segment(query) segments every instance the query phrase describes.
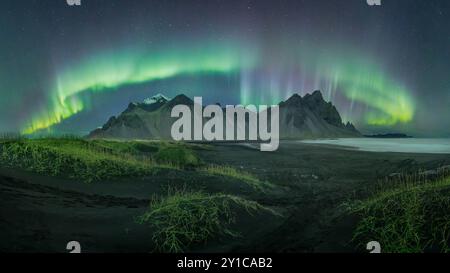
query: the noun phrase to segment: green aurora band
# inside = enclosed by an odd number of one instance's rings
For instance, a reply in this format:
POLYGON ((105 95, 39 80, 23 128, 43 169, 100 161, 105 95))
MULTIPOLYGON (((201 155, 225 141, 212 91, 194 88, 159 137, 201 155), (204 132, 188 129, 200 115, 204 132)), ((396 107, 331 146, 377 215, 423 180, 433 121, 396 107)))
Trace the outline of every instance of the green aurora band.
POLYGON ((401 84, 388 78, 381 67, 377 65, 366 56, 348 50, 340 51, 336 48, 332 50, 303 47, 291 62, 283 60, 283 63, 275 64, 276 68, 263 75, 256 75, 245 72, 241 73, 241 100, 243 104, 259 103, 263 104, 270 103, 277 103, 293 94, 293 88, 298 88, 302 91, 322 90, 327 100, 332 101, 337 91, 341 93, 350 101, 351 109, 356 102, 366 106, 363 122, 369 125, 378 126, 391 126, 401 123, 407 123, 413 120, 415 111, 415 102, 409 90, 401 84), (293 77, 282 77, 289 73, 291 71, 301 71, 293 77), (261 90, 266 92, 261 96, 261 90))
POLYGON ((22 134, 31 134, 43 129, 47 129, 84 110, 88 102, 82 100, 80 95, 86 92, 114 91, 124 86, 149 82, 169 78, 183 74, 208 73, 229 73, 250 65, 251 59, 248 54, 244 61, 239 55, 239 51, 232 47, 212 47, 194 48, 182 50, 172 50, 168 52, 163 52, 143 50, 126 50, 118 52, 114 51, 99 54, 85 60, 57 76, 55 87, 51 95, 48 109, 44 109, 32 117, 31 122, 22 130, 22 134))
POLYGON ((265 104, 278 102, 294 92, 293 87, 299 83, 312 82, 301 87, 319 89, 328 95, 328 100, 332 100, 334 92, 341 92, 352 104, 356 102, 367 106, 364 120, 368 125, 387 126, 409 122, 414 118, 415 106, 413 98, 406 88, 385 76, 382 69, 368 60, 367 56, 358 55, 353 52, 349 54, 336 54, 336 51, 320 51, 317 55, 317 48, 310 47, 297 50, 295 61, 285 62, 281 59, 277 60, 264 60, 258 50, 244 52, 241 47, 219 46, 205 46, 201 47, 190 47, 183 50, 166 50, 160 51, 136 50, 110 51, 95 55, 69 67, 56 77, 55 86, 50 95, 48 108, 36 113, 26 127, 21 132, 25 134, 31 134, 40 130, 47 129, 84 110, 90 104, 82 94, 117 90, 121 87, 174 77, 182 74, 219 73, 226 75, 238 72, 241 76, 240 100, 242 104, 265 104), (288 79, 282 76, 293 71, 302 71, 288 79), (272 67, 264 73, 258 73, 260 67, 272 67), (286 84, 287 80, 297 84, 286 84), (327 54, 322 52, 332 52, 335 54, 327 54))
MULTIPOLYGON (((334 62, 336 64, 328 68, 327 75, 332 75, 331 79, 333 82, 330 86, 332 94, 337 90, 341 90, 347 98, 351 100, 351 103, 359 102, 369 107, 365 114, 365 121, 368 125, 385 126, 391 126, 400 123, 406 123, 413 120, 415 109, 415 103, 407 89, 400 84, 391 80, 382 73, 383 70, 369 62, 365 61, 348 61, 334 62)), ((326 71, 327 67, 322 69, 326 71)))

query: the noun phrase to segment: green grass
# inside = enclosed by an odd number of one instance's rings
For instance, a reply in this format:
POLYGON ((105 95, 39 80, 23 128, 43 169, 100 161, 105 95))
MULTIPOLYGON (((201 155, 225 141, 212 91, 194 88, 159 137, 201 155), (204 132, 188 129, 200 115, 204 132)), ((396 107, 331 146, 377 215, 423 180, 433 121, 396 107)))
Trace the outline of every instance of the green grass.
POLYGON ((429 181, 418 175, 404 177, 389 184, 385 183, 368 199, 357 202, 351 206, 351 212, 357 214, 361 219, 356 228, 353 240, 363 248, 368 241, 379 241, 383 252, 394 253, 450 252, 450 177, 447 172, 434 181, 429 181))
POLYGON ((142 176, 152 174, 155 170, 156 164, 149 159, 145 160, 135 158, 131 155, 125 154, 121 156, 103 151, 98 147, 88 141, 77 139, 37 139, 35 140, 24 140, 5 142, 0 146, 0 161, 2 165, 15 168, 20 168, 39 173, 46 174, 53 176, 65 176, 71 178, 77 178, 86 182, 90 182, 113 178, 142 176))
POLYGON ((147 176, 152 175, 161 168, 168 169, 194 169, 211 176, 225 176, 239 180, 259 190, 263 191, 274 186, 271 184, 260 180, 251 174, 231 167, 214 165, 206 166, 198 157, 193 149, 206 149, 202 146, 192 146, 187 144, 158 141, 125 141, 103 140, 87 140, 82 138, 67 136, 30 139, 18 137, 17 135, 7 135, 0 139, 0 165, 8 167, 22 169, 52 176, 58 176, 79 179, 86 182, 91 182, 112 179, 147 176))
POLYGON ((239 234, 230 229, 230 225, 235 222, 234 210, 237 206, 244 209, 250 214, 260 210, 264 210, 274 212, 260 205, 256 202, 247 200, 234 196, 219 194, 211 195, 201 192, 191 192, 183 190, 172 192, 166 197, 153 199, 148 210, 145 214, 138 218, 138 222, 142 224, 148 224, 154 231, 152 238, 157 247, 156 251, 167 252, 173 252, 177 253, 182 252, 194 244, 203 243, 214 237, 222 235, 234 237, 239 236, 239 234))
POLYGON ((232 167, 228 166, 212 165, 207 166, 200 169, 200 170, 210 175, 216 175, 229 177, 237 179, 242 181, 246 183, 255 189, 263 191, 269 188, 273 188, 274 187, 271 183, 264 181, 259 180, 259 179, 250 173, 236 169, 232 167))
POLYGON ((162 163, 169 163, 177 166, 184 167, 193 167, 200 166, 201 162, 191 149, 186 148, 183 144, 175 145, 169 145, 165 144, 167 145, 162 146, 155 155, 155 160, 162 163))
POLYGON ((90 141, 79 138, 45 138, 43 139, 3 139, 0 143, 0 164, 4 166, 15 168, 19 168, 43 174, 54 176, 62 176, 76 179, 80 179, 86 182, 90 182, 125 177, 136 177, 150 175, 154 174, 158 169, 165 168, 179 168, 170 161, 164 162, 156 162, 152 155, 159 149, 156 143, 122 142, 115 141, 97 140, 90 141))

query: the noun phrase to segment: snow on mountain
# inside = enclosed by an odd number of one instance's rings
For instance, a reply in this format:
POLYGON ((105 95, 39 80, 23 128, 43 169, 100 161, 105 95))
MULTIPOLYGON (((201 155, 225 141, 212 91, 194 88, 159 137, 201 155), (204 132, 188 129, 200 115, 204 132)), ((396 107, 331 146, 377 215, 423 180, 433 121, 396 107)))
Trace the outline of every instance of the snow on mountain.
POLYGON ((166 102, 170 100, 171 99, 167 97, 160 93, 158 93, 158 94, 149 98, 144 99, 143 103, 148 105, 151 104, 158 103, 162 103, 166 102))

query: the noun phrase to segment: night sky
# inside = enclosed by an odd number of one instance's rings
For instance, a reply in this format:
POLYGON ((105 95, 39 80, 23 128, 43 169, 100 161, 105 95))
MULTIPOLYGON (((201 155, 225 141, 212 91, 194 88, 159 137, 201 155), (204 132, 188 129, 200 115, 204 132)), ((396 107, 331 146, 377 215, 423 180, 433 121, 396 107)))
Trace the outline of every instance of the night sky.
POLYGON ((368 6, 365 0, 300 0, 286 1, 182 0, 178 1, 148 0, 82 0, 82 6, 69 7, 65 0, 2 0, 0 7, 0 132, 14 132, 85 133, 103 124, 110 116, 118 114, 126 108, 129 102, 142 100, 158 93, 171 97, 181 93, 191 96, 203 96, 205 103, 241 104, 271 104, 280 102, 295 93, 305 94, 318 89, 322 91, 325 99, 334 103, 345 121, 351 121, 364 133, 400 132, 422 137, 450 137, 450 0, 382 0, 382 6, 368 6))

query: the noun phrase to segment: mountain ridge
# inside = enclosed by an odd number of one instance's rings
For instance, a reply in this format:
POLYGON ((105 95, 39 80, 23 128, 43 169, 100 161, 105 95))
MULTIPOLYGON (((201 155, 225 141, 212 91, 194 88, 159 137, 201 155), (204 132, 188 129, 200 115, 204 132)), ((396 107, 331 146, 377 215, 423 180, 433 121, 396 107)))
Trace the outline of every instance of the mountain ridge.
MULTIPOLYGON (((279 103, 280 115, 280 139, 330 138, 331 137, 358 137, 362 136, 351 122, 344 124, 340 115, 335 106, 330 102, 324 100, 321 92, 317 90, 302 97, 298 94, 294 94, 286 100, 279 103)), ((149 104, 144 102, 140 103, 130 103, 122 113, 117 116, 110 117, 106 123, 101 127, 89 133, 88 138, 149 139, 171 139, 170 129, 176 118, 170 117, 171 109, 176 105, 183 104, 192 108, 194 104, 192 99, 183 94, 180 94, 169 100, 164 95, 158 94, 161 99, 149 104)))

